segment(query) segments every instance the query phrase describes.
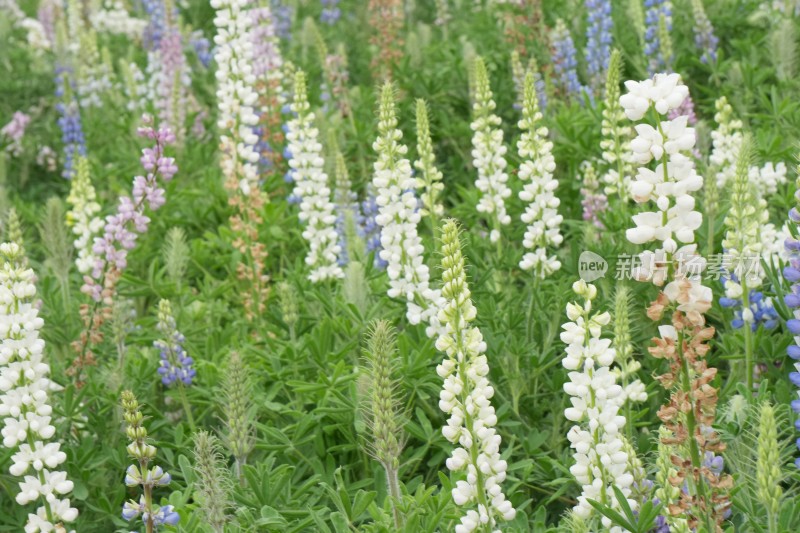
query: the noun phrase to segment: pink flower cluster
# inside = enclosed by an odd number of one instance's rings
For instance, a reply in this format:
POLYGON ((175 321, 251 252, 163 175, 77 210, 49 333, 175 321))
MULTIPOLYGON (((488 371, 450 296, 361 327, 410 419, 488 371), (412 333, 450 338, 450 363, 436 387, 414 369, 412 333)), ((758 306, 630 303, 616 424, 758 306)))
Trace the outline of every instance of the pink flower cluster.
POLYGON ((100 301, 103 287, 103 279, 108 270, 123 271, 127 265, 127 253, 134 247, 139 234, 146 232, 151 219, 144 213, 147 206, 153 212, 165 204, 165 192, 159 183, 159 178, 165 182, 170 181, 178 170, 174 158, 164 156, 164 146, 175 142, 175 136, 169 128, 154 129, 151 118, 145 116, 142 127, 137 130, 140 136, 156 141, 153 147, 143 149, 140 161, 148 175, 134 177, 131 196, 121 196, 117 213, 107 216, 103 235, 94 239, 93 252, 98 256, 90 276, 84 276, 84 284, 81 290, 92 297, 95 301, 100 301))
POLYGON ((32 117, 22 112, 18 111, 13 114, 11 121, 0 129, 0 137, 5 137, 11 141, 7 149, 13 156, 19 156, 22 151, 22 141, 27 127, 32 117))

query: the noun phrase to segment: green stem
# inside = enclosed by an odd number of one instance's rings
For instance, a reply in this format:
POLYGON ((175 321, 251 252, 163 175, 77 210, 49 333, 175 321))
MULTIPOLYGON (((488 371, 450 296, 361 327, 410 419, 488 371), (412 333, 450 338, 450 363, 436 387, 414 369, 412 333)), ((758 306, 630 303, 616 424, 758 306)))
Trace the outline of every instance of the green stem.
POLYGON ((178 381, 178 387, 180 399, 190 427, 191 432, 194 433, 196 432, 196 427, 190 404, 189 404, 185 388, 182 382, 178 381))
POLYGON ((401 493, 397 471, 388 465, 384 465, 387 481, 387 485, 390 496, 390 503, 392 508, 395 527, 397 531, 401 531, 403 526, 403 520, 398 505, 401 500, 401 493))
MULTIPOLYGON (((749 322, 744 321, 742 328, 744 329, 745 369, 745 380, 748 391, 752 391, 754 386, 754 371, 753 337, 749 322)), ((741 281, 743 304, 743 311, 750 310, 749 290, 743 277, 741 281)))
MULTIPOLYGON (((692 464, 692 473, 687 478, 691 496, 697 496, 704 504, 711 504, 711 500, 708 496, 708 488, 700 471, 703 465, 701 451, 695 435, 698 430, 697 421, 695 417, 696 409, 695 399, 692 394, 692 386, 691 369, 688 361, 684 356, 683 346, 684 342, 684 335, 682 331, 678 333, 678 339, 676 344, 677 354, 681 364, 681 386, 690 404, 690 410, 686 414, 686 420, 690 457, 692 464)), ((716 531, 713 516, 713 509, 708 509, 707 505, 703 507, 697 504, 695 511, 703 511, 703 517, 695 516, 699 520, 704 521, 709 533, 716 531)))

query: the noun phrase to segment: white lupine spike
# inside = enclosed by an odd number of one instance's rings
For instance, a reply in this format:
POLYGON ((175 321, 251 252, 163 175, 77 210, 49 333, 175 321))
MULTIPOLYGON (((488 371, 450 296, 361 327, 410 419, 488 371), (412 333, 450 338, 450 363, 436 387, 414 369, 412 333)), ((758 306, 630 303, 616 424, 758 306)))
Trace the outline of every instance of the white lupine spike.
POLYGON ((472 140, 473 165, 477 169, 478 177, 475 183, 481 194, 477 207, 478 211, 489 216, 490 242, 497 242, 500 238, 501 226, 510 224, 511 218, 506 211, 505 200, 511 196, 512 190, 507 186, 508 176, 505 170, 507 166, 505 155, 507 150, 503 142, 503 134, 500 117, 493 113, 496 106, 493 97, 485 65, 479 56, 475 61, 475 101, 473 105, 473 121, 470 126, 474 133, 472 140))
POLYGON ((390 280, 389 297, 404 299, 407 303, 407 318, 411 324, 427 324, 426 332, 429 337, 436 335, 441 329, 437 314, 443 303, 441 291, 431 287, 429 269, 423 258, 424 247, 417 230, 421 217, 417 195, 417 183, 412 174, 411 164, 405 156, 409 149, 401 142, 402 132, 398 129, 392 84, 386 83, 381 92, 378 122, 379 136, 373 145, 378 157, 374 165, 373 185, 375 189, 378 214, 375 220, 381 228, 381 245, 380 258, 387 262, 386 270, 390 280))
MULTIPOLYGON (((594 500, 619 508, 612 487, 618 487, 626 497, 630 495, 633 477, 628 470, 628 459, 621 436, 626 421, 624 416, 618 414, 625 397, 622 387, 616 383, 616 375, 610 368, 615 360, 615 351, 611 346, 611 340, 601 338, 602 327, 610 323, 610 315, 606 312, 592 314, 592 301, 597 293, 596 288, 582 280, 573 284, 573 291, 585 302, 568 304, 567 314, 570 321, 564 324, 561 338, 567 345, 563 366, 569 370, 569 381, 564 384, 564 390, 571 398, 571 406, 565 410, 565 418, 575 423, 568 432, 567 436, 574 451, 575 464, 570 467, 570 471, 582 487, 582 492, 574 509, 577 516, 586 519, 595 512, 587 500, 594 500)), ((636 502, 629 498, 629 503, 635 508, 636 502)))
POLYGON ((43 358, 44 341, 38 337, 43 323, 33 302, 36 293, 33 270, 25 267, 24 257, 19 246, 13 243, 3 243, 0 247, 4 262, 0 270, 0 419, 0 432, 5 448, 18 449, 12 456, 11 475, 24 478, 19 482, 20 491, 16 496, 17 504, 22 505, 42 499, 43 506, 38 509, 36 514, 29 514, 25 532, 52 531, 62 523, 74 521, 78 513, 70 504, 69 500, 58 498, 72 491, 73 483, 67 479, 65 472, 54 470, 66 460, 66 454, 60 450, 60 443, 46 443, 54 434, 55 429, 51 422, 52 409, 48 403, 48 391, 58 388, 49 378, 50 368, 43 358), (48 514, 55 522, 51 523, 48 514))
POLYGON ((457 224, 451 220, 443 226, 442 249, 443 285, 442 293, 446 303, 437 314, 444 327, 435 346, 447 356, 437 368, 437 374, 444 379, 444 387, 440 394, 440 408, 450 417, 442 431, 447 440, 458 445, 445 465, 452 471, 466 471, 466 480, 458 480, 452 492, 453 501, 460 506, 474 505, 475 509, 469 509, 454 530, 458 533, 468 533, 476 530, 480 524, 488 524, 495 532, 498 520, 513 520, 517 512, 503 494, 500 484, 506 479, 507 462, 500 455, 501 439, 495 429, 497 418, 490 401, 495 392, 488 379, 489 367, 485 353, 487 348, 479 329, 470 324, 476 317, 476 310, 470 298, 457 224))
POLYGON ((304 262, 312 268, 308 278, 315 283, 332 279, 344 278, 344 273, 338 263, 338 257, 341 252, 341 248, 336 230, 336 217, 328 175, 324 172, 324 160, 322 156, 322 146, 318 140, 319 131, 314 125, 315 114, 311 112, 306 93, 305 74, 300 70, 295 77, 294 100, 291 109, 295 116, 288 124, 287 142, 291 157, 289 164, 295 185, 293 193, 300 202, 299 220, 306 224, 303 236, 309 244, 309 250, 304 262))
POLYGON ((659 116, 657 126, 644 123, 636 125, 637 136, 630 144, 636 162, 641 165, 631 188, 633 198, 638 203, 653 202, 656 211, 645 211, 632 216, 636 227, 626 230, 626 239, 635 244, 643 244, 653 241, 660 241, 661 248, 640 254, 640 265, 633 270, 634 278, 661 286, 670 281, 662 292, 674 303, 681 293, 681 287, 688 282, 690 289, 686 292, 689 300, 680 303, 677 309, 688 314, 706 311, 712 298, 711 289, 700 284, 700 274, 705 267, 705 260, 696 252, 695 233, 702 223, 702 214, 695 210, 695 200, 691 193, 699 191, 703 185, 703 178, 696 173, 691 153, 696 139, 694 129, 687 127, 687 116, 679 116, 672 120, 661 120, 671 111, 679 108, 688 95, 688 88, 682 83, 679 74, 657 74, 652 78, 641 82, 627 81, 625 85, 629 92, 620 97, 620 103, 629 119, 640 120, 653 108, 659 116), (645 167, 654 160, 656 169, 645 167), (666 266, 665 261, 673 266, 672 272, 666 266), (666 279, 670 273, 673 279, 666 279))
POLYGON ((559 269, 562 265, 555 255, 548 255, 548 248, 558 247, 564 241, 559 229, 564 217, 557 212, 561 201, 554 195, 559 183, 553 176, 556 165, 552 153, 553 143, 547 139, 548 131, 546 127, 539 125, 542 118, 535 89, 535 79, 532 73, 528 73, 524 83, 523 106, 523 117, 518 124, 523 133, 517 145, 522 162, 519 171, 519 178, 525 183, 519 196, 527 205, 521 220, 528 225, 523 240, 524 247, 534 251, 525 253, 519 265, 524 270, 532 270, 536 276, 543 279, 559 269))
POLYGON ((214 40, 216 46, 215 59, 217 66, 217 96, 219 112, 217 124, 220 131, 220 164, 225 178, 236 180, 242 193, 247 196, 253 188, 258 186, 257 164, 259 155, 254 146, 257 139, 252 136, 252 127, 258 123, 258 117, 253 108, 258 96, 254 89, 256 79, 253 70, 254 58, 251 32, 253 23, 247 0, 212 0, 211 5, 216 11, 214 21, 217 31, 214 40))
POLYGON ((91 181, 88 159, 82 156, 77 159, 75 167, 75 176, 71 182, 71 189, 66 201, 73 207, 67 214, 67 224, 72 226, 72 231, 78 238, 73 242, 78 255, 75 261, 78 271, 83 274, 87 274, 95 266, 96 256, 92 249, 94 237, 100 233, 104 226, 104 221, 96 215, 102 210, 96 199, 96 193, 91 181))

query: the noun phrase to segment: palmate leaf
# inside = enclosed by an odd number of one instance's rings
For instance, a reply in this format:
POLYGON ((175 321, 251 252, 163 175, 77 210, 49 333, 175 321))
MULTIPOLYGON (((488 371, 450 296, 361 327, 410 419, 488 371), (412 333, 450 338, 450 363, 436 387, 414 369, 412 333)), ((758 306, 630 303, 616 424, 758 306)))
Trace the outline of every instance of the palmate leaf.
POLYGON ((623 513, 621 513, 609 506, 590 499, 588 501, 593 508, 610 520, 615 525, 622 527, 631 533, 648 533, 655 525, 655 521, 663 506, 660 504, 654 505, 652 501, 646 501, 637 512, 634 512, 627 499, 619 488, 615 486, 613 488, 616 499, 623 513))

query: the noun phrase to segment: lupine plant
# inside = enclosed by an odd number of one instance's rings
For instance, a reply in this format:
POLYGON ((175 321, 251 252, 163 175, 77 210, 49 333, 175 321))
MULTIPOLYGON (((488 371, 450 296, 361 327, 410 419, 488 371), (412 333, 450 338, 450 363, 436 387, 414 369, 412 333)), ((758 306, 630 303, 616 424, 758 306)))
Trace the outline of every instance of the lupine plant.
POLYGON ((487 215, 490 242, 499 242, 501 235, 501 227, 510 224, 512 218, 507 214, 505 202, 512 192, 508 185, 507 162, 505 156, 507 149, 503 143, 503 131, 500 127, 502 119, 494 113, 495 105, 485 64, 482 58, 478 57, 474 61, 475 91, 475 101, 473 105, 473 121, 470 128, 473 130, 472 147, 473 166, 477 169, 478 177, 474 185, 480 192, 480 198, 476 210, 487 215))
POLYGON ((36 292, 34 271, 26 265, 22 248, 15 241, 0 244, 0 253, 3 263, 0 273, 0 396, 0 416, 3 447, 13 452, 9 471, 12 476, 22 478, 18 483, 19 490, 14 499, 21 506, 35 502, 41 505, 33 513, 29 513, 24 531, 46 531, 65 530, 65 524, 76 520, 78 513, 66 496, 73 491, 74 485, 65 472, 56 469, 68 459, 59 442, 46 442, 54 438, 53 411, 47 394, 59 387, 50 380, 50 367, 45 361, 45 342, 38 335, 44 324, 33 302, 36 292))
POLYGON ((796 531, 800 507, 797 440, 800 414, 800 236, 795 155, 800 131, 797 1, 635 0, 302 0, 0 0, 0 290, 0 494, 0 531, 35 533, 210 532, 704 533, 796 531))
POLYGON ((454 472, 466 471, 466 479, 458 479, 451 493, 456 505, 476 507, 467 511, 456 528, 456 533, 468 533, 474 531, 495 531, 498 519, 511 520, 517 515, 511 503, 505 498, 500 485, 506 478, 507 462, 500 457, 501 438, 494 428, 498 419, 490 402, 495 392, 488 379, 489 368, 486 354, 487 346, 478 328, 470 325, 476 319, 476 309, 471 301, 458 225, 454 220, 447 220, 442 229, 443 297, 446 303, 439 312, 439 320, 446 326, 436 341, 436 348, 446 354, 446 359, 437 366, 437 373, 444 381, 444 387, 440 394, 439 406, 449 417, 443 433, 447 440, 458 445, 447 460, 447 468, 454 472))

